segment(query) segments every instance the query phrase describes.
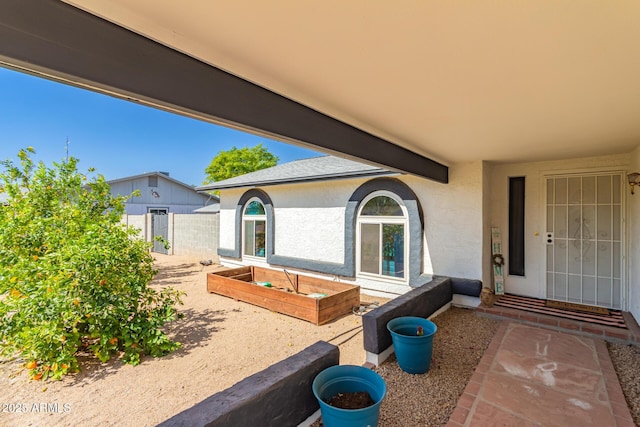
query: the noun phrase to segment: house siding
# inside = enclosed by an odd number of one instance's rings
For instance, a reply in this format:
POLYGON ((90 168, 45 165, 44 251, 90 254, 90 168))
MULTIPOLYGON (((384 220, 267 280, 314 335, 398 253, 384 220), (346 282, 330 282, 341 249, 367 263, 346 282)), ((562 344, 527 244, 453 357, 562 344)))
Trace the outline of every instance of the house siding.
POLYGON ((194 190, 167 179, 161 174, 157 174, 157 186, 153 187, 149 187, 148 176, 143 176, 136 178, 110 183, 112 195, 130 196, 136 189, 140 191, 140 196, 131 197, 125 205, 126 213, 132 215, 140 215, 148 213, 149 208, 167 208, 168 212, 181 214, 192 213, 196 209, 200 208, 206 205, 208 201, 208 196, 198 193, 194 190), (158 197, 154 197, 155 192, 158 197))

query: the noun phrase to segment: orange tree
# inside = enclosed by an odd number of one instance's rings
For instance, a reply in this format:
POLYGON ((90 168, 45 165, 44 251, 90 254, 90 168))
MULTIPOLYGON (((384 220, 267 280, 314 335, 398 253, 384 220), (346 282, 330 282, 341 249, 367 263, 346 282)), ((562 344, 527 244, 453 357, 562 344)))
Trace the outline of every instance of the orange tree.
POLYGON ((162 329, 163 325, 179 317, 176 308, 180 301, 181 293, 171 288, 156 289, 148 285, 156 273, 148 244, 137 237, 135 229, 125 226, 120 222, 126 198, 111 196, 109 186, 101 175, 89 179, 77 170, 77 159, 71 158, 49 167, 32 161, 33 148, 28 148, 18 153, 19 163, 8 160, 2 162, 4 169, 0 174, 0 193, 5 193, 5 200, 0 206, 0 355, 21 358, 33 379, 61 378, 65 374, 79 370, 77 355, 81 352, 91 352, 104 363, 115 354, 122 354, 124 362, 136 365, 142 355, 160 356, 179 348, 180 344, 169 339, 162 329))

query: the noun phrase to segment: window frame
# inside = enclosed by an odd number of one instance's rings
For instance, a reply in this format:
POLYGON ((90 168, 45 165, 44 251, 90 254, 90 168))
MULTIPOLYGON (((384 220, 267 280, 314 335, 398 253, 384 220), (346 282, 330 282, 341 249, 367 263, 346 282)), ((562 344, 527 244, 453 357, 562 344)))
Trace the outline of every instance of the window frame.
POLYGON ((378 190, 367 195, 361 202, 358 207, 356 214, 356 262, 355 269, 356 277, 359 277, 398 284, 409 284, 410 277, 409 264, 410 234, 409 226, 410 226, 408 211, 402 198, 395 193, 385 190, 378 190), (404 230, 403 235, 403 249, 404 253, 403 262, 403 277, 390 276, 382 274, 383 252, 384 251, 382 226, 385 224, 398 225, 403 225, 404 230), (361 245, 362 245, 362 224, 375 224, 379 225, 378 237, 379 239, 379 255, 378 274, 362 271, 361 267, 362 257, 361 245), (367 215, 362 215, 362 210, 371 199, 381 196, 387 197, 395 201, 400 207, 402 211, 402 216, 367 215))
POLYGON ((252 197, 242 206, 241 237, 241 255, 242 259, 266 261, 267 255, 267 241, 268 237, 267 228, 268 227, 267 214, 265 203, 259 197, 252 197), (255 252, 256 228, 256 221, 264 221, 264 256, 256 255, 251 255, 246 253, 246 223, 253 222, 253 248, 255 252), (251 215, 253 214, 247 215, 245 212, 248 207, 253 202, 258 202, 262 207, 265 214, 251 215))
POLYGON ((147 213, 149 213, 155 215, 168 215, 169 213, 169 208, 167 207, 147 207, 147 213))

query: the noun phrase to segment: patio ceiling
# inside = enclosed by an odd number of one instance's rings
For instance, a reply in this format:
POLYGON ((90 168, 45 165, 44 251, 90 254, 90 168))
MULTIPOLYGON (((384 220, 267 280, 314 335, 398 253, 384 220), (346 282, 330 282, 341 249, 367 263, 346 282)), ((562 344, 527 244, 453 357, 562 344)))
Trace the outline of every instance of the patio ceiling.
POLYGON ((289 1, 127 0, 70 0, 66 2, 124 27, 406 149, 445 164, 468 161, 533 161, 630 152, 640 141, 640 2, 629 0, 582 0, 412 1, 331 0, 307 2, 289 1))

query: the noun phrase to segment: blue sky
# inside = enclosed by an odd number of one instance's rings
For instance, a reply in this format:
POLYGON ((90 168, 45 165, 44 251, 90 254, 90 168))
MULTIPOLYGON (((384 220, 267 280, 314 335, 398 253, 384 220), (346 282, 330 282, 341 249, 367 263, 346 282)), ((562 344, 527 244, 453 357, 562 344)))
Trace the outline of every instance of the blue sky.
POLYGON ((0 160, 14 158, 19 149, 31 146, 36 150, 35 160, 50 164, 65 158, 65 146, 68 138, 69 155, 80 159, 79 168, 84 173, 91 167, 108 179, 112 179, 154 171, 168 171, 172 177, 191 185, 200 185, 204 178, 204 170, 216 153, 234 147, 250 147, 261 143, 283 163, 296 159, 313 157, 320 154, 299 147, 169 113, 115 98, 10 70, 0 67, 0 160))

